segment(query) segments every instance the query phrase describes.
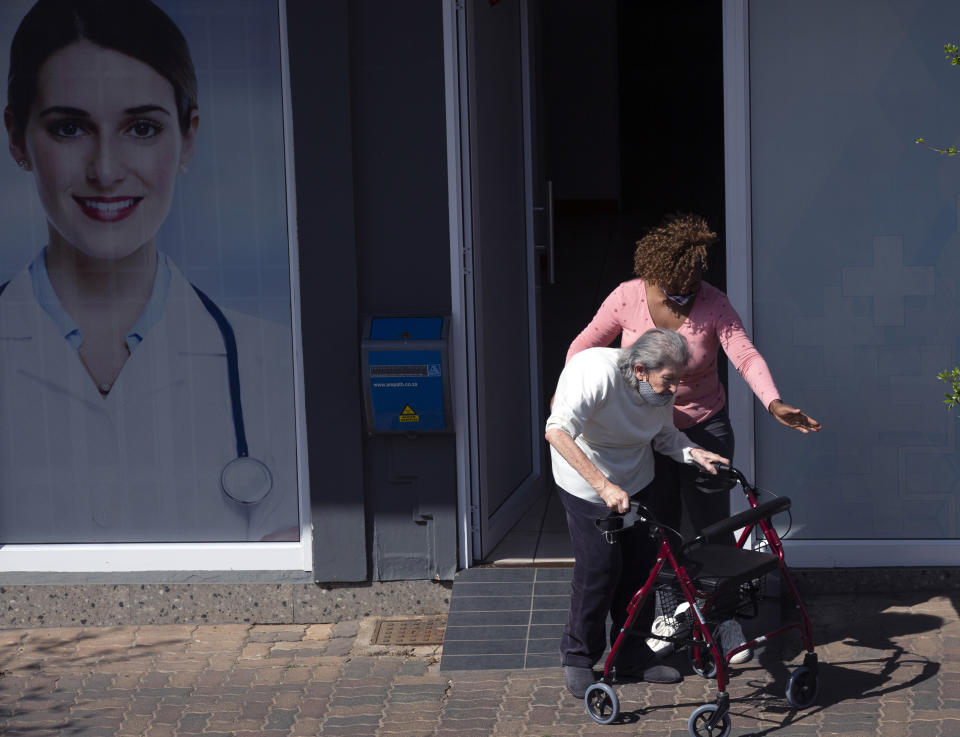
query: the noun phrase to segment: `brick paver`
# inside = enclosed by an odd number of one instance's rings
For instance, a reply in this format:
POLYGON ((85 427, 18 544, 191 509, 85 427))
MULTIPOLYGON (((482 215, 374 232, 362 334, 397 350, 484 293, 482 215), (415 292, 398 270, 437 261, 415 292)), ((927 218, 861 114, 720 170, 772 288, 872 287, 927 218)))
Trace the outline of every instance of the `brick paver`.
MULTIPOLYGON (((579 737, 603 734, 682 737, 691 711, 715 698, 714 683, 689 674, 680 685, 625 684, 617 687, 622 715, 617 723, 601 728, 588 718, 581 703, 566 692, 559 670, 440 672, 438 652, 371 652, 368 643, 358 642, 358 622, 333 625, 248 625, 117 627, 0 631, 0 733, 5 737, 67 735, 118 737, 180 737, 206 735, 273 737, 319 735, 361 737, 579 737)), ((732 735, 944 737, 960 734, 960 617, 956 614, 958 597, 919 594, 820 596, 807 600, 814 620, 821 666, 820 693, 815 705, 798 713, 783 698, 783 686, 792 668, 802 660, 795 641, 786 641, 736 672, 730 684, 732 735)))

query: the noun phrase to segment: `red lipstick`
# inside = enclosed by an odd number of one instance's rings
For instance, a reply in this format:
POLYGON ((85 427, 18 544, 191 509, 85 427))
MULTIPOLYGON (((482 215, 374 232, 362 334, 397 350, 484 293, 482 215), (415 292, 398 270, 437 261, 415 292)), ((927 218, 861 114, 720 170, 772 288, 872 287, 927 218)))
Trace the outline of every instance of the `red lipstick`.
POLYGON ((120 197, 116 196, 106 197, 102 196, 90 197, 74 196, 74 200, 78 203, 83 213, 92 219, 102 222, 115 222, 124 219, 133 213, 143 197, 120 197))

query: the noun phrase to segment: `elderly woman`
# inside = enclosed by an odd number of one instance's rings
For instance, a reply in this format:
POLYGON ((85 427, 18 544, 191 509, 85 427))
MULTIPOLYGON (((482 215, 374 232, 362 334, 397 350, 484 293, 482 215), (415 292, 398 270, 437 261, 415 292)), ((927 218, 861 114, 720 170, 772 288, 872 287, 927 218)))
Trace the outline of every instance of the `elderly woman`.
MULTIPOLYGON (((718 239, 702 216, 687 214, 671 215, 637 242, 634 257, 634 271, 638 278, 622 283, 607 297, 590 323, 573 341, 567 354, 567 362, 587 348, 608 345, 620 334, 622 347, 629 345, 640 335, 653 327, 676 330, 689 341, 690 360, 672 406, 675 425, 700 446, 732 458, 734 453, 734 437, 727 411, 725 391, 718 374, 718 355, 720 347, 771 415, 781 424, 805 434, 819 431, 822 426, 803 411, 782 401, 766 362, 746 334, 741 320, 724 293, 702 279, 710 248, 718 239)), ((664 520, 688 535, 730 515, 729 485, 659 453, 656 457, 656 477, 666 506, 659 508, 664 520)), ((721 641, 726 649, 744 641, 740 624, 733 619, 723 624, 721 641)), ((743 650, 731 662, 740 663, 750 659, 750 650, 743 650)))
MULTIPOLYGON (((570 610, 560 646, 566 686, 576 696, 581 698, 594 679, 593 667, 607 646, 605 623, 608 612, 613 622, 611 641, 627 617, 626 606, 651 570, 655 551, 649 537, 638 529, 629 532, 610 545, 599 532, 595 521, 629 510, 631 496, 650 504, 648 491, 654 478, 654 450, 684 464, 696 463, 708 473, 717 473, 710 463, 729 460, 695 445, 673 425, 673 399, 690 357, 685 337, 671 330, 652 329, 626 349, 592 348, 576 354, 562 371, 544 435, 551 446, 553 472, 566 513, 575 557, 570 610)), ((653 652, 635 637, 622 657, 619 674, 661 684, 680 681, 679 671, 656 662, 653 652)), ((640 618, 640 625, 651 623, 652 606, 640 618)))

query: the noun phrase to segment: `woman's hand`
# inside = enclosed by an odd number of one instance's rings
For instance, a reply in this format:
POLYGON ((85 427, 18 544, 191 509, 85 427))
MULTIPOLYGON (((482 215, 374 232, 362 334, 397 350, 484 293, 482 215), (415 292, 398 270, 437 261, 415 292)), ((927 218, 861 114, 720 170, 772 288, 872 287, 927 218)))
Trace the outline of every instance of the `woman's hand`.
POLYGON ((596 491, 608 507, 615 510, 620 514, 624 514, 628 512, 630 508, 630 497, 621 487, 605 479, 602 487, 596 491))
POLYGON ((718 473, 717 469, 711 464, 715 462, 730 466, 730 460, 715 453, 706 450, 702 448, 694 448, 690 450, 690 457, 699 465, 710 474, 715 475, 718 473))
POLYGON ((822 428, 819 422, 810 417, 799 409, 786 404, 781 399, 775 399, 770 404, 768 408, 769 412, 782 424, 786 426, 797 430, 802 433, 806 434, 810 432, 819 432, 822 428))

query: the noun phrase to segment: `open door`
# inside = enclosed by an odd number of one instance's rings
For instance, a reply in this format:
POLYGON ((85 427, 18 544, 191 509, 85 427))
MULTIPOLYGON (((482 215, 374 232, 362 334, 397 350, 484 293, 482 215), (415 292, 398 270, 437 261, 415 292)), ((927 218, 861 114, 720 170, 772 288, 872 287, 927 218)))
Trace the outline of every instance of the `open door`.
POLYGON ((472 555, 476 561, 484 558, 543 492, 545 487, 545 453, 540 383, 537 276, 534 263, 531 77, 528 0, 467 0, 457 5, 460 124, 460 155, 463 231, 463 280, 469 381, 470 493, 472 555))

